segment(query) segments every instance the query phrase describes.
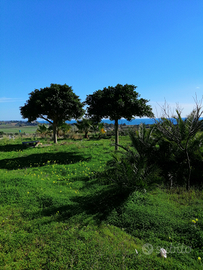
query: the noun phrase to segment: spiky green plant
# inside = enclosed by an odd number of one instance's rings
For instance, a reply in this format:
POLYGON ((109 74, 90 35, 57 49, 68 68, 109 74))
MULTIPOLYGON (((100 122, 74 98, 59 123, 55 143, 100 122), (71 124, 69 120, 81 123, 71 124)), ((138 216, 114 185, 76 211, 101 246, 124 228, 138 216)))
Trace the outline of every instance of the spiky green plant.
POLYGON ((157 166, 154 157, 156 154, 157 150, 156 146, 158 141, 156 137, 153 137, 153 132, 154 126, 147 130, 144 124, 143 124, 138 127, 139 129, 137 133, 129 129, 129 134, 131 142, 131 148, 127 148, 121 145, 118 145, 126 151, 120 157, 116 154, 111 155, 115 158, 108 163, 109 168, 108 173, 108 179, 113 182, 120 186, 121 189, 128 189, 131 193, 136 189, 140 189, 147 188, 160 181, 160 177, 159 179, 160 170, 157 166))
POLYGON ((156 127, 159 133, 163 136, 163 140, 168 143, 168 146, 177 153, 173 153, 176 155, 176 161, 178 161, 179 156, 182 164, 187 163, 187 174, 186 179, 187 190, 189 190, 191 184, 190 182, 192 169, 191 162, 191 156, 194 152, 199 150, 199 148, 202 143, 203 139, 203 134, 197 137, 197 133, 202 129, 203 120, 200 120, 200 116, 202 115, 201 107, 196 103, 196 107, 184 121, 182 118, 181 113, 178 109, 176 110, 177 116, 173 116, 174 119, 168 118, 161 118, 161 121, 156 121, 156 127), (175 120, 177 124, 174 124, 173 119, 175 120))
POLYGON ((78 122, 76 123, 75 124, 79 130, 85 133, 84 137, 87 138, 88 138, 88 132, 91 130, 92 126, 92 121, 90 119, 84 118, 80 121, 76 121, 78 122))
POLYGON ((41 134, 39 135, 46 137, 47 133, 48 133, 48 129, 46 125, 44 124, 40 125, 39 124, 36 132, 41 134))

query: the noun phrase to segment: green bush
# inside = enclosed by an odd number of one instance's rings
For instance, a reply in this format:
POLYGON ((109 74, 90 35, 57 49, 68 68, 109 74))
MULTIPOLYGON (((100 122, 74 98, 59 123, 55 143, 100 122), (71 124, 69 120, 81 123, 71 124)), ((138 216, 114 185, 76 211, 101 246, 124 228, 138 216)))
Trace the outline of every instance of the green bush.
POLYGON ((200 114, 197 107, 185 120, 182 119, 179 111, 177 109, 177 116, 173 118, 177 121, 175 125, 171 119, 162 118, 162 120, 156 124, 155 136, 159 137, 159 150, 157 153, 157 164, 162 171, 162 174, 165 178, 165 183, 170 185, 171 187, 175 185, 182 186, 186 186, 188 191, 191 185, 196 185, 201 186, 203 182, 202 179, 203 171, 202 166, 203 160, 203 156, 201 148, 203 141, 203 132, 199 133, 202 125, 202 120, 200 120, 200 114), (198 174, 200 178, 197 180, 195 179, 198 174))
POLYGON ((144 124, 140 125, 138 131, 129 130, 129 134, 131 142, 131 148, 127 148, 120 145, 120 147, 126 151, 121 154, 114 154, 113 159, 108 163, 107 172, 107 177, 109 181, 116 184, 121 189, 127 189, 133 191, 137 189, 150 187, 156 184, 163 184, 167 187, 184 186, 189 190, 190 186, 197 186, 201 189, 203 182, 203 154, 201 150, 201 147, 203 143, 203 133, 199 133, 202 124, 201 123, 194 111, 191 113, 185 121, 181 117, 180 113, 177 111, 178 116, 176 119, 177 123, 175 126, 170 119, 164 119, 156 124, 147 129, 144 124))
POLYGON ((128 190, 131 194, 134 190, 139 189, 149 188, 153 186, 161 181, 160 174, 160 170, 155 161, 154 157, 157 151, 156 146, 157 142, 152 136, 153 128, 147 130, 144 125, 140 125, 138 133, 133 131, 134 130, 129 130, 129 133, 131 141, 131 148, 127 148, 119 145, 126 151, 119 156, 118 154, 113 154, 113 160, 109 161, 107 165, 107 169, 106 173, 107 179, 111 182, 116 184, 120 189, 124 191, 128 190))

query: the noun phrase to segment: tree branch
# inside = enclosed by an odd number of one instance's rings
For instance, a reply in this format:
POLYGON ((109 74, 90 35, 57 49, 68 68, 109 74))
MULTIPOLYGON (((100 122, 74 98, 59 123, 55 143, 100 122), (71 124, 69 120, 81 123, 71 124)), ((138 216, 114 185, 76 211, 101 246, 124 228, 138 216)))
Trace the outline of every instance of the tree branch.
POLYGON ((47 118, 42 115, 38 116, 51 124, 53 124, 53 122, 52 122, 47 118))

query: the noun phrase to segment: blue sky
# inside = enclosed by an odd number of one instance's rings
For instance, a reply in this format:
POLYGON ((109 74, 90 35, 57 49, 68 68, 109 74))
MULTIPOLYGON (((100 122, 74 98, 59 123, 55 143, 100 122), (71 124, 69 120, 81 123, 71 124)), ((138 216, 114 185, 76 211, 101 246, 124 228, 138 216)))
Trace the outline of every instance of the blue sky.
POLYGON ((183 109, 182 117, 186 116, 194 106, 194 96, 201 100, 203 93, 203 0, 195 0, 31 0, 0 0, 0 120, 22 120, 19 107, 24 105, 29 96, 28 94, 34 90, 46 87, 52 83, 65 84, 72 86, 74 92, 84 101, 88 95, 99 89, 118 84, 133 84, 139 87, 135 90, 144 98, 149 99, 154 113, 159 115, 159 107, 165 100, 173 108, 177 102, 183 109))

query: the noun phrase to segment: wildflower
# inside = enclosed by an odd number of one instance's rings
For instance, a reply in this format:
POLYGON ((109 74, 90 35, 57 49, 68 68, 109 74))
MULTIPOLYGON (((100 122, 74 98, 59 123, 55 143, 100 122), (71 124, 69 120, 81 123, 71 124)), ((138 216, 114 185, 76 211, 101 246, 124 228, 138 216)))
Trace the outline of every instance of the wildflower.
POLYGON ((201 257, 198 257, 198 260, 201 261, 201 257))
POLYGON ((191 221, 195 224, 197 222, 194 220, 191 221))
POLYGON ((198 220, 199 219, 196 219, 196 223, 198 220))
POLYGON ((138 251, 135 249, 136 254, 138 255, 138 251))
POLYGON ((29 191, 26 193, 29 194, 29 191))

